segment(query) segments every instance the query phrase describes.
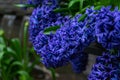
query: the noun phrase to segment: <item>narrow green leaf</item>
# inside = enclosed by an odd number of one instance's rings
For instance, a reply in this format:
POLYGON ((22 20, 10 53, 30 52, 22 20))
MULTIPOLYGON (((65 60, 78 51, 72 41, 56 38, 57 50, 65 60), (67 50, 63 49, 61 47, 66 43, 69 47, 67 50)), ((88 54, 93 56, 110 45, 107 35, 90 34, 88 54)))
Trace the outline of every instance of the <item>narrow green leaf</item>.
POLYGON ((4 51, 2 50, 6 47, 5 46, 4 44, 0 44, 0 51, 4 51))
POLYGON ((87 14, 83 14, 79 19, 78 22, 79 20, 79 22, 84 20, 87 16, 87 14))
POLYGON ((21 60, 22 60, 22 49, 20 40, 16 38, 12 39, 11 40, 11 45, 10 46, 12 50, 14 50, 16 58, 16 59, 21 60))
POLYGON ((34 5, 28 4, 15 4, 14 6, 22 8, 27 7, 36 7, 34 5))
POLYGON ((18 66, 23 67, 23 63, 20 62, 20 61, 16 61, 12 63, 11 66, 13 67, 14 66, 18 66))
POLYGON ((85 9, 90 7, 91 6, 89 5, 87 6, 81 10, 81 13, 83 13, 87 10, 85 9))
POLYGON ((10 56, 17 60, 18 60, 18 53, 15 52, 17 51, 14 51, 11 47, 7 47, 5 50, 5 54, 10 56))
POLYGON ((7 47, 7 49, 6 49, 8 53, 14 53, 15 55, 15 51, 12 49, 10 48, 12 47, 7 47))
POLYGON ((2 50, 0 53, 0 62, 2 60, 4 53, 2 50))
POLYGON ((18 71, 17 74, 21 75, 19 76, 19 80, 32 80, 30 79, 31 77, 30 78, 29 73, 25 71, 21 70, 22 71, 18 71))
POLYGON ((20 71, 16 72, 20 75, 28 75, 28 72, 22 70, 20 71))
POLYGON ((5 42, 3 37, 0 37, 0 44, 4 44, 5 46, 5 42))
POLYGON ((55 31, 61 27, 59 26, 50 26, 52 27, 47 28, 44 30, 44 34, 50 34, 52 32, 53 33, 57 32, 55 31))
POLYGON ((56 8, 58 9, 54 9, 54 12, 58 13, 59 12, 68 12, 70 10, 67 8, 56 8))
POLYGON ((16 38, 17 39, 13 38, 15 39, 11 39, 11 48, 18 53, 21 53, 21 49, 22 51, 21 46, 20 40, 16 38))
POLYGON ((80 12, 82 10, 83 6, 83 4, 84 0, 80 0, 80 12))
POLYGON ((10 65, 8 69, 8 72, 11 72, 12 68, 16 66, 21 67, 19 68, 23 68, 23 63, 19 61, 15 60, 17 61, 15 61, 11 64, 10 65))
POLYGON ((70 1, 70 2, 68 6, 69 8, 73 6, 75 3, 80 2, 80 0, 74 0, 70 1))
POLYGON ((97 6, 93 9, 97 10, 101 9, 102 6, 97 6))

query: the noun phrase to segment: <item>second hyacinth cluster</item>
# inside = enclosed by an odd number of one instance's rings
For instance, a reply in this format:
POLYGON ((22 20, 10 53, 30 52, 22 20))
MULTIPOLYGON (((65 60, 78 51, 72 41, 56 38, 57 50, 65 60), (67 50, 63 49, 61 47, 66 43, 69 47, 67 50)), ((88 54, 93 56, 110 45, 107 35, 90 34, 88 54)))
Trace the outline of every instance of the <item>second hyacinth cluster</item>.
POLYGON ((61 13, 55 13, 54 10, 60 6, 58 4, 59 2, 55 0, 40 0, 28 0, 29 4, 31 4, 36 5, 36 6, 30 18, 30 22, 29 33, 31 43, 32 43, 37 54, 41 56, 41 62, 48 68, 55 68, 60 67, 66 65, 70 63, 72 65, 74 72, 79 73, 80 73, 86 69, 86 67, 88 60, 88 53, 85 53, 84 50, 86 48, 93 42, 97 42, 103 46, 106 50, 106 52, 103 52, 102 56, 100 56, 96 59, 96 63, 93 67, 91 72, 88 78, 88 80, 120 80, 120 29, 120 11, 116 8, 112 11, 110 7, 103 7, 99 10, 94 10, 94 7, 89 8, 91 9, 86 9, 85 13, 83 14, 77 14, 73 17, 69 15, 66 15, 66 16, 61 13), (53 34, 52 30, 48 35, 43 32, 47 29, 55 26, 59 26, 59 27, 53 34), (83 21, 81 18, 82 17, 85 16, 83 21))
POLYGON ((97 57, 96 62, 96 63, 93 67, 91 72, 88 78, 88 80, 120 80, 120 51, 116 52, 118 53, 112 55, 110 52, 104 52, 102 56, 97 57))

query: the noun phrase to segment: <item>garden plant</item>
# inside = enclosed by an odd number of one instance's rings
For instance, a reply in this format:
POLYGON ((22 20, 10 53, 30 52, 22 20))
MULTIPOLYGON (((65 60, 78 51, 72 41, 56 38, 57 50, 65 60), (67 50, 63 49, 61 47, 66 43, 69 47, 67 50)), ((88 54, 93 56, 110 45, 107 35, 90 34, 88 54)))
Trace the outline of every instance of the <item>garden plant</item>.
MULTIPOLYGON (((39 61, 43 63, 46 67, 47 68, 51 70, 53 78, 53 80, 56 80, 55 76, 54 69, 71 64, 72 68, 75 73, 82 73, 86 68, 88 61, 88 57, 89 52, 85 52, 85 49, 91 44, 96 42, 97 44, 102 46, 105 50, 100 54, 98 56, 95 63, 92 68, 91 71, 88 76, 88 80, 120 80, 120 10, 119 12, 120 6, 120 0, 27 0, 26 3, 22 4, 17 4, 14 6, 20 7, 24 7, 25 10, 31 7, 33 8, 33 11, 30 17, 28 32, 29 32, 29 40, 32 44, 34 48, 34 49, 39 57, 39 61)), ((24 41, 24 46, 23 51, 24 55, 24 59, 20 59, 20 60, 24 60, 23 62, 23 68, 19 67, 16 69, 21 71, 15 72, 22 76, 19 78, 22 80, 29 80, 23 78, 27 78, 23 76, 28 76, 30 75, 26 73, 30 70, 26 70, 26 66, 24 64, 28 63, 28 59, 26 56, 26 49, 27 47, 25 41, 26 43, 26 38, 25 36, 23 43, 24 41), (24 68, 27 72, 23 72, 24 68)), ((22 65, 21 63, 19 63, 15 62, 13 66, 22 65)), ((5 45, 4 46, 0 45, 2 46, 1 50, 2 52, 5 45)), ((2 73, 3 77, 4 75, 9 73, 2 73)), ((5 43, 3 39, 1 43, 5 43)), ((7 48, 7 50, 12 50, 8 48, 7 48)), ((1 54, 3 55, 5 53, 4 52, 1 54)), ((2 79, 5 80, 9 80, 7 79, 2 79)), ((11 41, 15 41, 17 40, 13 40, 11 41)), ((0 56, 0 60, 2 59, 0 56)), ((25 29, 26 31, 26 26, 25 29)), ((96 54, 97 56, 97 51, 96 54)), ((20 55, 15 55, 18 56, 20 55)), ((19 61, 19 57, 18 60, 19 61)))

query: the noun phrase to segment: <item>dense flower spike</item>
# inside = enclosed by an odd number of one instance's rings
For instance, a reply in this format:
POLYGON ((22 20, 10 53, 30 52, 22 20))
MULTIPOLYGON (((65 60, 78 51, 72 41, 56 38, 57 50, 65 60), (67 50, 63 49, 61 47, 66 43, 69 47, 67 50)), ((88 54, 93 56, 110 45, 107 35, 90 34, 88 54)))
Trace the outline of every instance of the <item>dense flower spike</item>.
POLYGON ((95 33, 96 31, 97 41, 103 45, 103 47, 109 50, 114 48, 119 49, 120 49, 120 30, 119 32, 120 28, 120 24, 119 26, 120 22, 120 13, 117 9, 117 7, 115 10, 111 11, 110 8, 110 7, 105 8, 104 6, 100 11, 98 11, 96 18, 95 33))
MULTIPOLYGON (((47 5, 42 5, 41 7, 37 7, 33 12, 33 13, 30 18, 30 25, 29 30, 30 36, 30 40, 33 44, 34 48, 35 49, 37 53, 41 54, 42 57, 44 62, 42 63, 46 64, 47 67, 48 67, 47 65, 49 65, 49 67, 56 67, 53 65, 60 65, 58 64, 63 63, 61 60, 61 62, 56 58, 58 57, 54 56, 51 59, 51 60, 47 60, 51 58, 47 56, 49 56, 48 54, 49 52, 51 56, 54 53, 49 51, 52 51, 48 49, 47 51, 48 46, 47 48, 48 43, 52 38, 53 37, 52 34, 48 35, 46 35, 43 33, 45 28, 52 26, 58 26, 58 25, 60 26, 70 18, 68 16, 62 17, 64 16, 60 16, 62 15, 58 13, 59 14, 54 13, 53 11, 55 8, 56 7, 50 4, 45 4, 47 5), (55 63, 57 64, 53 64, 53 62, 57 62, 55 63), (49 61, 53 61, 51 62, 49 61), (56 59, 58 60, 55 60, 56 59)), ((62 56, 61 58, 63 59, 62 56)))
MULTIPOLYGON (((80 60, 87 61, 87 59, 79 59, 82 57, 80 56, 88 56, 85 54, 81 53, 84 49, 85 48, 93 41, 94 41, 94 37, 92 35, 94 34, 90 34, 94 31, 93 30, 91 27, 86 28, 87 22, 85 25, 85 22, 78 22, 79 19, 81 15, 76 15, 75 17, 70 19, 64 23, 64 24, 60 29, 56 31, 55 35, 53 35, 53 38, 48 41, 48 45, 44 46, 45 47, 41 49, 41 54, 43 58, 43 63, 49 67, 56 67, 54 68, 65 65, 63 63, 65 63, 65 64, 69 62, 69 60, 74 60, 72 63, 73 65, 74 63, 74 69, 75 67, 75 63, 76 65, 76 68, 80 66, 81 65, 77 65, 77 64, 81 64, 83 63, 78 61, 78 59, 80 60), (72 56, 78 54, 78 53, 80 54, 76 60, 76 62, 73 56, 73 59, 72 58, 72 56), (51 56, 52 57, 48 57, 50 54, 51 56), (47 59, 49 62, 46 63, 47 59), (50 66, 53 64, 55 66, 50 66), (49 53, 49 55, 48 56, 48 52, 49 51, 49 53), (58 64, 62 63, 61 65, 58 64), (46 50, 47 50, 48 50, 47 52, 46 50)), ((84 62, 83 64, 83 66, 85 62, 84 62)))
POLYGON ((119 53, 113 54, 112 54, 108 52, 103 53, 103 55, 98 57, 96 61, 96 63, 93 67, 91 72, 88 78, 88 80, 120 80, 120 51, 117 52, 119 53))
POLYGON ((46 8, 46 6, 44 6, 44 9, 41 7, 36 8, 33 13, 30 20, 30 40, 32 41, 34 48, 35 49, 37 53, 41 55, 43 64, 45 64, 45 66, 49 68, 49 67, 53 67, 54 68, 59 67, 65 65, 70 61, 73 66, 73 67, 76 71, 81 65, 81 68, 78 72, 79 72, 83 71, 81 69, 83 69, 84 69, 86 64, 87 62, 87 58, 87 54, 83 54, 84 47, 85 49, 89 44, 95 40, 94 31, 94 18, 96 18, 92 16, 93 10, 91 12, 90 9, 85 13, 89 16, 87 16, 84 21, 79 22, 79 18, 81 17, 81 14, 77 15, 73 18, 70 19, 68 16, 64 17, 63 18, 60 14, 56 14, 52 11, 54 7, 51 8, 50 6, 46 8), (59 25, 60 27, 61 28, 57 30, 55 34, 45 35, 43 32, 45 28, 52 26, 54 26, 55 25, 59 25), (73 55, 77 55, 76 54, 78 55, 77 59, 74 59, 73 55), (86 56, 86 58, 81 59, 81 56, 86 56), (84 63, 80 61, 86 61, 84 63), (41 13, 44 12, 43 14, 41 13), (53 15, 55 16, 50 16, 53 15), (84 68, 83 67, 84 65, 84 68))
POLYGON ((69 20, 65 22, 64 26, 63 26, 58 30, 57 30, 55 35, 53 35, 53 38, 48 41, 48 45, 46 45, 42 50, 41 48, 41 53, 43 58, 43 62, 45 65, 49 65, 48 64, 50 65, 46 67, 52 67, 56 68, 57 67, 62 66, 67 63, 68 63, 69 59, 69 57, 78 51, 78 48, 80 51, 82 47, 78 47, 79 44, 80 46, 79 40, 80 42, 80 38, 78 34, 78 33, 81 34, 78 32, 79 33, 76 32, 78 30, 79 31, 80 28, 80 30, 82 29, 74 24, 76 24, 79 22, 77 21, 78 19, 76 21, 72 21, 70 18, 69 20), (47 57, 50 56, 47 54, 48 52, 49 51, 49 54, 51 55, 51 58, 47 57), (46 63, 46 62, 45 63, 46 59, 48 59, 47 61, 50 61, 46 63), (50 66, 53 64, 55 66, 50 66), (47 52, 44 51, 47 50, 48 50, 47 52), (63 63, 60 65, 58 64, 63 63), (78 40, 75 39, 79 38, 78 39, 78 40), (74 32, 72 31, 76 31, 75 32, 74 32))

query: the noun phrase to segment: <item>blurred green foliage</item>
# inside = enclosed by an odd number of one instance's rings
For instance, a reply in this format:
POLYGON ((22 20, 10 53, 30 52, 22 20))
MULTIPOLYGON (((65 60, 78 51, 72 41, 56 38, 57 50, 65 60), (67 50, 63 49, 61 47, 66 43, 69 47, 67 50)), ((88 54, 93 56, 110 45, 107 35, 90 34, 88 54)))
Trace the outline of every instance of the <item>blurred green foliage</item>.
POLYGON ((33 80, 33 77, 31 77, 30 73, 33 69, 35 65, 40 63, 39 61, 40 57, 36 55, 33 49, 34 48, 29 48, 27 45, 27 32, 28 24, 27 22, 24 28, 24 36, 23 45, 20 40, 16 38, 10 39, 5 38, 4 35, 4 31, 2 30, 0 30, 0 80, 33 80), (34 59, 33 62, 29 61, 32 59, 34 59), (30 64, 29 66, 30 62, 32 63, 31 66, 30 64), (30 55, 31 55, 33 56, 31 57, 30 55), (29 53, 33 53, 31 54, 29 53))
POLYGON ((118 7, 120 10, 120 0, 64 0, 66 1, 62 0, 64 1, 60 4, 61 7, 54 10, 56 12, 63 12, 68 15, 69 14, 74 16, 75 14, 80 13, 84 13, 86 9, 87 8, 91 8, 89 7, 93 6, 97 9, 100 9, 100 7, 105 6, 111 6, 113 8, 118 7))

